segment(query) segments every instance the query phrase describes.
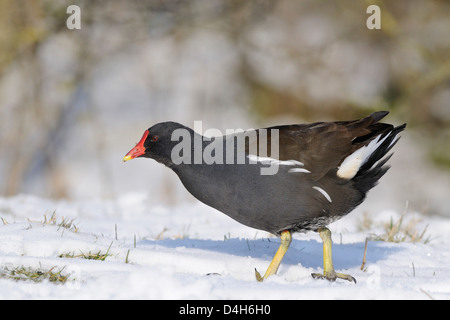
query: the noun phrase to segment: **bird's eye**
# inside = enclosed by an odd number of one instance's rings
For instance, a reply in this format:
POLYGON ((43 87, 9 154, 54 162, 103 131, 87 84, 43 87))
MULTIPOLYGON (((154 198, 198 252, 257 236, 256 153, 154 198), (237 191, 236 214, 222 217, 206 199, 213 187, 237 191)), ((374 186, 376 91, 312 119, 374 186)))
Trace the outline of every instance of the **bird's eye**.
POLYGON ((158 141, 159 137, 155 135, 156 136, 152 136, 151 139, 151 141, 154 142, 158 141))

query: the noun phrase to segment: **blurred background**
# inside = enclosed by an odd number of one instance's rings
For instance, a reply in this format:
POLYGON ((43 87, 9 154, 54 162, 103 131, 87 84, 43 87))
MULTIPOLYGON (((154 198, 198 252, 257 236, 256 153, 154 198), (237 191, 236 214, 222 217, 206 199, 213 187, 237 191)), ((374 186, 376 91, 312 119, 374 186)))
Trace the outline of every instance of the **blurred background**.
POLYGON ((203 129, 253 128, 282 124, 330 120, 349 120, 364 116, 376 110, 387 110, 392 113, 384 120, 397 125, 407 122, 408 126, 397 146, 391 162, 392 167, 379 186, 370 192, 366 208, 403 210, 405 203, 419 212, 449 216, 450 194, 450 2, 446 0, 353 1, 295 0, 198 0, 108 1, 92 0, 76 1, 0 0, 0 196, 5 197, 24 193, 53 199, 114 199, 126 193, 143 192, 155 203, 174 204, 192 200, 171 171, 150 160, 138 159, 124 164, 121 159, 139 140, 145 129, 160 121, 173 120, 192 127, 194 120, 203 120, 203 129), (370 30, 366 27, 367 7, 376 3, 381 9, 381 30, 370 30), (66 25, 68 6, 74 4, 81 8, 81 30, 69 30, 66 25))

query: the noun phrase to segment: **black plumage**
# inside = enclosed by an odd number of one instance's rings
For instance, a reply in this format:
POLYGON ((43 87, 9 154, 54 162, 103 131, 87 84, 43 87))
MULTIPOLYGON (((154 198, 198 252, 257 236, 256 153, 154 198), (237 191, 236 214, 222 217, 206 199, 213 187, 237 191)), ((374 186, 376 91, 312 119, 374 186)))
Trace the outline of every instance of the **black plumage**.
POLYGON ((350 212, 363 201, 368 191, 373 188, 390 167, 386 163, 391 156, 387 154, 397 142, 399 133, 405 128, 406 124, 396 127, 390 124, 378 122, 389 113, 381 110, 361 119, 352 121, 322 122, 278 126, 255 130, 257 139, 243 139, 242 135, 252 136, 247 131, 210 139, 202 137, 191 129, 175 122, 166 122, 157 124, 148 129, 140 142, 123 160, 127 160, 137 157, 148 157, 166 165, 176 173, 185 187, 194 197, 245 225, 280 235, 285 231, 293 232, 318 231, 350 212), (261 138, 266 136, 268 154, 255 154, 255 150, 261 150, 261 138), (275 174, 263 175, 261 169, 272 165, 278 168, 275 174), (272 134, 279 134, 273 143, 278 143, 278 158, 272 153, 272 134), (208 155, 215 159, 214 164, 197 157, 199 145, 203 156, 208 155), (177 129, 187 141, 173 138, 173 134, 177 129), (245 164, 237 164, 240 155, 238 151, 244 152, 245 164), (240 150, 236 142, 240 139, 245 142, 244 149, 240 150), (227 152, 229 145, 234 145, 232 158, 227 152), (189 147, 179 148, 182 141, 189 147))

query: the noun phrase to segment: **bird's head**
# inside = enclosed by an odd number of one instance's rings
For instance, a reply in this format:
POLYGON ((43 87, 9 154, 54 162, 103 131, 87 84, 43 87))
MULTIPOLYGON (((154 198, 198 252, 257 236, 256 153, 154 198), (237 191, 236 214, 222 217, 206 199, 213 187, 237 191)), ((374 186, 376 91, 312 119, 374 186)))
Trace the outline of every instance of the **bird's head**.
POLYGON ((173 141, 172 136, 175 130, 187 130, 190 136, 192 130, 176 122, 163 122, 155 125, 145 131, 142 137, 135 147, 128 152, 123 159, 124 162, 130 160, 140 157, 151 158, 161 163, 168 165, 172 165, 171 155, 173 147, 179 142, 177 141, 173 141))

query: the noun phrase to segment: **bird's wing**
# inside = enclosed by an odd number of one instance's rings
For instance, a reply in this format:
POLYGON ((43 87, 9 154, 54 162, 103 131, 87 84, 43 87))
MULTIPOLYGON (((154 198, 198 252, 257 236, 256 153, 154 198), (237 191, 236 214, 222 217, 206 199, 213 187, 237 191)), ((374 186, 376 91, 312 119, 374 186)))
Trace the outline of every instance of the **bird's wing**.
POLYGON ((277 126, 266 128, 269 156, 282 161, 293 160, 303 163, 303 167, 310 172, 313 179, 318 180, 331 170, 337 170, 339 166, 346 158, 357 150, 367 145, 380 135, 384 135, 393 130, 393 125, 377 122, 389 113, 380 111, 361 119, 352 121, 330 122, 320 122, 309 124, 300 124, 277 126), (269 151, 275 148, 271 144, 271 135, 274 134, 274 129, 278 131, 279 138, 278 149, 278 157, 269 151))

